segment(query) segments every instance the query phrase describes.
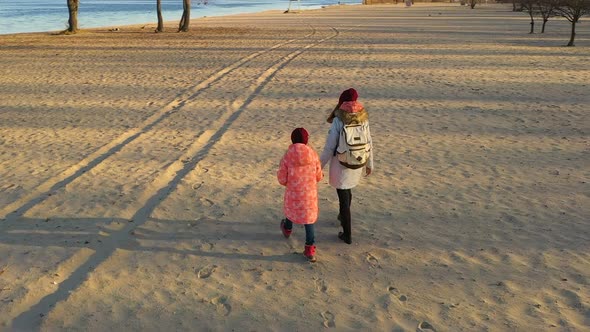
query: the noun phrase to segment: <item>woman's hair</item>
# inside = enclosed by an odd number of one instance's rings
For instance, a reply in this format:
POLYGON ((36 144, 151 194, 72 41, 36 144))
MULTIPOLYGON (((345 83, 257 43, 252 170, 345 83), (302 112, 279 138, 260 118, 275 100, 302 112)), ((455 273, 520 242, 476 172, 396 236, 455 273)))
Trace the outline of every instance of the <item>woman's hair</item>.
POLYGON ((338 103, 327 118, 327 122, 332 123, 333 120, 335 116, 335 113, 340 107, 344 102, 352 101, 356 101, 358 98, 358 93, 354 88, 350 88, 348 89, 343 91, 340 96, 339 99, 338 103))

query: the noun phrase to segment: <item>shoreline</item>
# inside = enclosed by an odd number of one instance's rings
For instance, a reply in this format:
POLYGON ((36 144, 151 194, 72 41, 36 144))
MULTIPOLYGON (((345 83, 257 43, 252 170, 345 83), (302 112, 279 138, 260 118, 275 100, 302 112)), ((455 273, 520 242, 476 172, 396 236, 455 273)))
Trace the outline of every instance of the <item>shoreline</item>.
MULTIPOLYGON (((134 30, 139 27, 150 26, 155 29, 157 26, 157 20, 152 22, 137 23, 117 25, 107 25, 95 27, 79 28, 78 33, 97 31, 111 30, 116 28, 123 29, 130 29, 134 30)), ((191 17, 191 23, 198 23, 207 18, 218 18, 249 15, 258 15, 284 13, 279 10, 264 10, 259 12, 228 14, 215 15, 209 16, 191 17)), ((16 33, 0 34, 0 38, 3 36, 8 36, 29 34, 56 35, 60 34, 65 30, 55 30, 53 31, 21 32, 16 33)), ((169 20, 164 22, 164 25, 168 27, 178 25, 178 20, 176 21, 169 20)), ((309 9, 302 9, 302 11, 307 10, 320 10, 327 7, 321 7, 323 8, 309 9)))
MULTIPOLYGON (((224 14, 207 16, 191 17, 191 25, 202 23, 207 19, 212 20, 244 16, 257 16, 269 14, 290 14, 282 10, 274 9, 269 9, 256 12, 247 12, 231 14, 224 14)), ((407 8, 403 2, 396 4, 381 4, 371 5, 355 4, 341 4, 323 5, 316 8, 303 8, 299 11, 290 15, 298 15, 307 12, 319 11, 345 7, 362 6, 370 6, 376 8, 407 8)), ((116 28, 123 29, 136 29, 139 27, 148 27, 156 29, 157 21, 116 25, 105 25, 96 27, 80 28, 77 33, 98 31, 121 32, 119 31, 109 31, 116 28)), ((429 3, 419 3, 413 4, 413 7, 458 7, 467 8, 466 6, 462 6, 458 3, 435 2, 429 3)), ((0 38, 4 36, 21 35, 33 35, 37 34, 46 35, 59 35, 64 30, 53 30, 55 31, 24 32, 4 34, 0 34, 0 38)), ((173 27, 178 25, 178 21, 168 20, 163 23, 167 27, 173 27)), ((480 4, 480 7, 491 8, 495 5, 499 6, 503 4, 480 4)))
MULTIPOLYGON (((201 12, 193 7, 191 20, 196 20, 208 17, 219 17, 236 15, 247 14, 255 14, 270 11, 278 11, 282 12, 287 9, 288 3, 285 4, 285 9, 262 8, 259 10, 251 11, 244 8, 242 11, 233 13, 222 9, 217 14, 201 15, 195 16, 195 14, 201 12)), ((157 24, 157 20, 155 20, 156 13, 154 8, 154 21, 148 21, 136 23, 127 23, 107 25, 109 24, 95 26, 93 23, 91 27, 81 27, 81 30, 89 30, 120 26, 144 25, 149 24, 157 24)), ((301 11, 308 10, 314 10, 332 6, 338 6, 338 4, 333 4, 331 5, 310 5, 302 8, 301 11)), ((57 32, 61 30, 50 30, 46 31, 31 31, 8 33, 1 33, 0 35, 6 35, 26 33, 48 33, 57 32)), ((174 11, 178 17, 177 23, 182 14, 182 10, 178 11, 174 11)), ((68 16, 66 11, 63 16, 64 20, 67 21, 68 16)), ((79 24, 83 24, 84 20, 79 18, 79 24)), ((166 15, 166 11, 163 17, 169 17, 172 15, 166 15)), ((358 5, 356 4, 341 4, 344 5, 358 5)), ((166 23, 175 21, 171 20, 167 20, 166 23)))

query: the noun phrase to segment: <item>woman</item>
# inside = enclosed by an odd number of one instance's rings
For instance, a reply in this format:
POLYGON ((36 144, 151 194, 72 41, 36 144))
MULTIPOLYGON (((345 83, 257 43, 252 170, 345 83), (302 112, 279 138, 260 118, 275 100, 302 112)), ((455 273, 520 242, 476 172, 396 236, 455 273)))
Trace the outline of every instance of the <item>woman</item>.
POLYGON ((332 187, 336 188, 339 201, 339 213, 338 218, 343 230, 338 235, 339 239, 348 244, 352 244, 351 229, 351 216, 352 188, 357 187, 364 169, 366 176, 370 175, 373 169, 373 155, 372 142, 369 127, 368 113, 358 101, 358 94, 355 89, 351 88, 344 91, 340 96, 338 104, 329 116, 327 120, 331 125, 323 151, 320 157, 322 168, 330 161, 329 178, 329 182, 332 187), (341 150, 342 141, 340 137, 345 126, 357 124, 363 127, 366 132, 368 140, 368 145, 366 163, 363 167, 353 169, 347 167, 342 164, 338 157, 337 150, 341 150))

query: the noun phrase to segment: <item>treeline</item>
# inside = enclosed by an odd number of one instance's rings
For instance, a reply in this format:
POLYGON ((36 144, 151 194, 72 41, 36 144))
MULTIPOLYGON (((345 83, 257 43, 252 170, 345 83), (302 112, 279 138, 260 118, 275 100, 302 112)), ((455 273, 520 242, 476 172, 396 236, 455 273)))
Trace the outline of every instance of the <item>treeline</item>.
MULTIPOLYGON (((67 33, 76 33, 78 30, 78 12, 80 0, 66 0, 69 14, 67 33)), ((190 19, 190 14, 191 0, 180 0, 183 4, 183 13, 180 20, 178 30, 180 32, 184 32, 189 31, 190 19)), ((156 0, 155 5, 158 22, 155 32, 163 32, 164 30, 163 18, 161 8, 161 0, 156 0)), ((208 0, 204 0, 203 4, 208 4, 208 0)))
POLYGON ((580 18, 584 16, 590 15, 590 0, 514 0, 513 5, 513 10, 527 13, 530 18, 530 34, 534 33, 535 23, 535 18, 542 19, 541 33, 545 33, 546 24, 551 17, 562 17, 568 20, 571 24, 571 28, 570 39, 567 46, 574 46, 576 24, 580 22, 580 18))

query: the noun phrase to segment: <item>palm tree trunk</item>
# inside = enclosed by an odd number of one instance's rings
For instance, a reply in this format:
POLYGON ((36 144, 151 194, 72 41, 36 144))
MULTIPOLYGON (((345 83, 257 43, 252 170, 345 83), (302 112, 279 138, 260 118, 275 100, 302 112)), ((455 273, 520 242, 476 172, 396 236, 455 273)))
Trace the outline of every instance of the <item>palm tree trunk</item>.
POLYGON ((161 8, 161 0, 157 0, 157 13, 158 23, 157 27, 156 32, 164 32, 163 19, 161 8))
POLYGON ((183 0, 183 13, 179 26, 179 31, 185 32, 189 31, 190 17, 190 0, 183 0))
POLYGON ((72 33, 76 33, 78 29, 78 21, 77 17, 79 2, 79 0, 67 0, 68 11, 69 13, 68 26, 69 24, 67 31, 72 33))

